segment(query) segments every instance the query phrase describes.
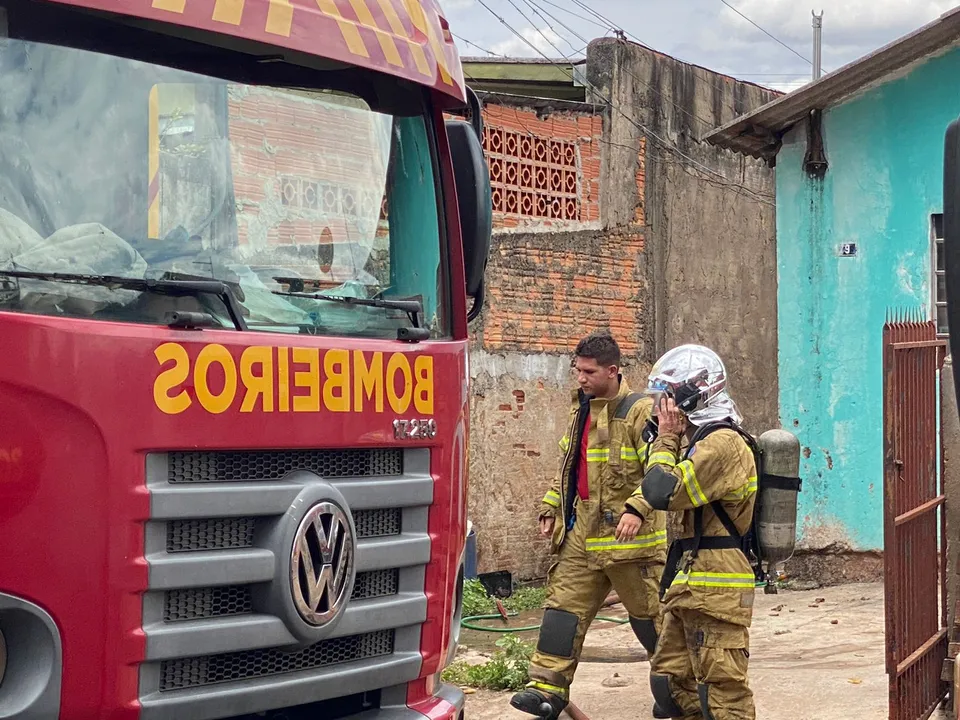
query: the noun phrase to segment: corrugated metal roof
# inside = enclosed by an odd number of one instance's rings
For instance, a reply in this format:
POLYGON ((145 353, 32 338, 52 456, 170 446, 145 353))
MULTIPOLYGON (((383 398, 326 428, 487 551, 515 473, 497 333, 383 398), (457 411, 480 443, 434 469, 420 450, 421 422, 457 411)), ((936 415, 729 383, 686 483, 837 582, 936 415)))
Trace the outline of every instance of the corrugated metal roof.
POLYGON ((780 149, 780 139, 785 132, 815 109, 824 109, 918 60, 960 43, 960 5, 931 23, 879 49, 874 52, 756 110, 710 132, 703 139, 712 144, 755 157, 772 160, 780 149))

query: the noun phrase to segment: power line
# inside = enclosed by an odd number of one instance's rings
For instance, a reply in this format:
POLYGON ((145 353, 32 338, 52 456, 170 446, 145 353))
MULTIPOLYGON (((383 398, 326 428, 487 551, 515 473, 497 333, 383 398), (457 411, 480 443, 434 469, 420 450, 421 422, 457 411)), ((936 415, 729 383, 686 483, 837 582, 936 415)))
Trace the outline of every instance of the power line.
MULTIPOLYGON (((535 15, 539 17, 556 36, 562 37, 538 9, 538 6, 531 0, 523 0, 531 8, 535 15)), ((587 45, 589 45, 589 41, 567 26, 561 21, 549 13, 549 11, 544 10, 543 12, 550 16, 555 21, 562 26, 575 37, 587 45)), ((563 38, 566 43, 573 49, 575 54, 579 52, 569 40, 563 38)))
MULTIPOLYGON (((773 196, 728 179, 720 173, 706 168, 711 173, 721 178, 721 182, 699 174, 695 175, 698 179, 718 187, 729 186, 736 187, 738 194, 743 190, 760 203, 775 207, 775 203, 770 201, 773 196)), ((509 60, 508 56, 494 52, 454 33, 456 38, 486 53, 491 56, 509 60)), ((636 152, 636 147, 626 145, 601 137, 597 141, 609 146, 636 152)), ((527 134, 532 137, 539 137, 523 121, 518 113, 514 118, 527 134)), ((666 146, 688 161, 690 159, 675 147, 666 146)), ((475 83, 483 82, 463 71, 467 79, 475 83)), ((623 114, 613 103, 604 98, 607 105, 623 114)), ((630 118, 624 115, 630 122, 639 128, 644 129, 630 118)), ((684 168, 688 163, 673 161, 676 164, 684 168)), ((551 64, 565 71, 558 63, 551 61, 551 64)), ((548 100, 551 98, 542 98, 548 100)))
POLYGON ((542 2, 566 13, 576 18, 592 24, 609 32, 610 28, 608 25, 601 24, 590 18, 572 11, 551 0, 539 0, 542 2))
POLYGON ((795 55, 812 66, 812 61, 782 41, 759 25, 735 7, 725 0, 720 0, 722 3, 762 32, 795 55))
MULTIPOLYGON (((509 57, 492 51, 456 34, 450 33, 455 37, 463 42, 473 46, 491 56, 509 60, 509 57)), ((628 150, 632 152, 636 151, 635 147, 626 145, 601 137, 596 140, 601 143, 610 146, 628 150)), ((518 113, 515 113, 515 120, 530 137, 540 137, 524 123, 518 113)), ((480 84, 484 80, 473 77, 464 68, 464 74, 467 80, 475 84, 480 84)), ((554 98, 531 98, 527 96, 522 97, 527 100, 531 99, 554 100, 554 98)))
MULTIPOLYGON (((658 89, 644 80, 640 78, 627 67, 622 65, 621 70, 636 81, 647 88, 662 100, 670 104, 692 120, 700 122, 709 129, 714 128, 717 123, 712 119, 705 119, 690 111, 668 98, 658 89)), ((562 51, 541 31, 536 26, 517 6, 513 0, 507 0, 520 14, 552 47, 564 57, 564 59, 570 61, 571 59, 563 55, 562 51)), ((561 36, 547 23, 548 27, 559 37, 561 36)), ((527 4, 532 6, 530 0, 524 0, 527 4)), ((580 2, 580 0, 574 0, 574 2, 580 2)))
MULTIPOLYGON (((647 135, 652 138, 668 151, 673 152, 687 160, 692 165, 698 167, 710 174, 718 177, 732 186, 745 187, 741 184, 734 183, 721 173, 703 164, 686 154, 673 144, 662 138, 627 114, 609 99, 604 97, 599 90, 584 78, 583 83, 597 94, 611 109, 615 110, 626 120, 647 135)), ((562 70, 573 81, 574 76, 535 46, 532 42, 511 26, 483 0, 477 0, 489 13, 527 45, 536 53, 562 70)))
POLYGON ((584 3, 580 0, 572 0, 573 3, 585 10, 609 26, 612 30, 619 30, 619 28, 601 14, 584 3))
POLYGON ((450 33, 453 37, 473 47, 474 47, 490 56, 501 57, 497 54, 455 33, 450 33))
MULTIPOLYGON (((507 0, 509 3, 538 34, 566 60, 571 61, 557 46, 519 7, 513 0, 507 0)), ((533 48, 542 55, 544 54, 536 48, 531 44, 533 48)), ((560 37, 558 33, 551 28, 555 35, 560 37)), ((570 79, 573 79, 572 74, 570 79)))
MULTIPOLYGON (((611 29, 616 33, 630 39, 630 40, 652 52, 657 53, 657 51, 634 34, 627 30, 618 26, 611 20, 598 11, 591 8, 584 4, 583 0, 571 0, 578 6, 586 9, 592 14, 604 22, 607 29, 611 29)), ((718 90, 721 94, 725 92, 725 88, 710 79, 704 79, 705 82, 718 90)), ((696 65, 676 56, 672 56, 676 59, 689 65, 696 65)), ((540 0, 545 2, 548 0, 540 0)))

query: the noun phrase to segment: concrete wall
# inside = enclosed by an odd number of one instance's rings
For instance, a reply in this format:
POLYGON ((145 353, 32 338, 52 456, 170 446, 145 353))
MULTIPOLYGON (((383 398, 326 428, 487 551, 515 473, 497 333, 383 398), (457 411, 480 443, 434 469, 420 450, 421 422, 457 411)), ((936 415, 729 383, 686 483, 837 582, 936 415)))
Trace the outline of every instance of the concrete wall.
POLYGON ((603 180, 615 188, 639 161, 630 148, 645 143, 645 192, 638 198, 626 192, 611 192, 601 212, 609 227, 630 220, 637 206, 643 209, 647 284, 643 303, 655 329, 643 354, 651 361, 674 345, 693 342, 706 345, 717 351, 726 363, 733 396, 741 406, 748 429, 759 433, 777 424, 777 318, 774 177, 766 164, 699 142, 705 132, 775 98, 777 93, 693 66, 633 44, 607 39, 591 43, 587 56, 591 82, 610 95, 616 108, 609 111, 610 144, 605 146, 603 180))
POLYGON ((577 203, 576 211, 550 215, 506 212, 505 196, 495 203, 495 235, 488 275, 488 305, 476 323, 471 363, 473 390, 469 514, 477 530, 479 571, 510 570, 520 579, 543 577, 548 561, 546 542, 537 538, 536 518, 540 500, 556 472, 572 388, 571 353, 580 337, 597 328, 611 328, 625 354, 625 377, 635 388, 645 384, 646 371, 660 353, 680 342, 703 342, 716 348, 728 363, 734 392, 754 428, 767 429, 776 419, 776 290, 771 169, 698 143, 701 131, 766 101, 772 94, 628 44, 605 40, 592 43, 588 56, 590 80, 614 98, 614 108, 596 97, 593 104, 486 97, 487 148, 494 190, 577 203), (507 167, 545 169, 540 187, 509 182, 507 167), (640 126, 678 146, 681 151, 666 151, 640 126), (502 153, 510 136, 515 150, 527 138, 519 157, 502 153))
POLYGON ((803 446, 800 548, 869 551, 882 550, 882 327, 889 307, 920 308, 929 314, 931 302, 931 214, 942 211, 943 134, 948 123, 960 113, 960 96, 943 88, 955 88, 960 66, 960 53, 956 51, 932 59, 823 113, 823 141, 829 167, 822 181, 809 177, 802 167, 806 146, 806 126, 795 127, 785 138, 777 162, 777 248, 778 264, 780 416, 783 424, 797 433, 803 446), (838 250, 843 243, 857 243, 857 256, 841 257, 838 250))

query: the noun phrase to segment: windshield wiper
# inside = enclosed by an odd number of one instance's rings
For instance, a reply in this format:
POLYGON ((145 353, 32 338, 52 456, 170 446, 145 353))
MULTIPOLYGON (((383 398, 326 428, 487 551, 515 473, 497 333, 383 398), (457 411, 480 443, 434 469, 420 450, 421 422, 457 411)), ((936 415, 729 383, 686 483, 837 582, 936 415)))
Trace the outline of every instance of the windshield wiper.
POLYGON ((236 329, 242 331, 247 329, 242 313, 242 309, 231 287, 226 283, 216 280, 195 279, 185 280, 134 278, 119 276, 0 269, 0 276, 39 281, 59 282, 144 291, 175 296, 194 296, 208 294, 217 296, 225 305, 236 329))
POLYGON ((420 327, 419 320, 419 314, 423 312, 422 303, 418 300, 391 300, 376 298, 358 298, 346 296, 338 296, 318 293, 291 292, 274 290, 273 294, 283 296, 326 301, 349 305, 398 310, 406 313, 413 327, 402 327, 397 329, 397 340, 416 342, 429 339, 430 335, 429 329, 420 327))

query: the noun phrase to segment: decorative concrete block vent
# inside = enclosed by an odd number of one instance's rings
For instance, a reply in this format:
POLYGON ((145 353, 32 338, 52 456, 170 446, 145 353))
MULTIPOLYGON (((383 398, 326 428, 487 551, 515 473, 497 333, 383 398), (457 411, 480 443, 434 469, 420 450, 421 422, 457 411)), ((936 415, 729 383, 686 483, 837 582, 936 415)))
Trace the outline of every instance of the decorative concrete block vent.
POLYGON ((492 191, 493 212, 528 217, 580 221, 580 198, 578 185, 577 148, 574 142, 543 138, 488 125, 484 130, 483 146, 488 158, 492 191))

